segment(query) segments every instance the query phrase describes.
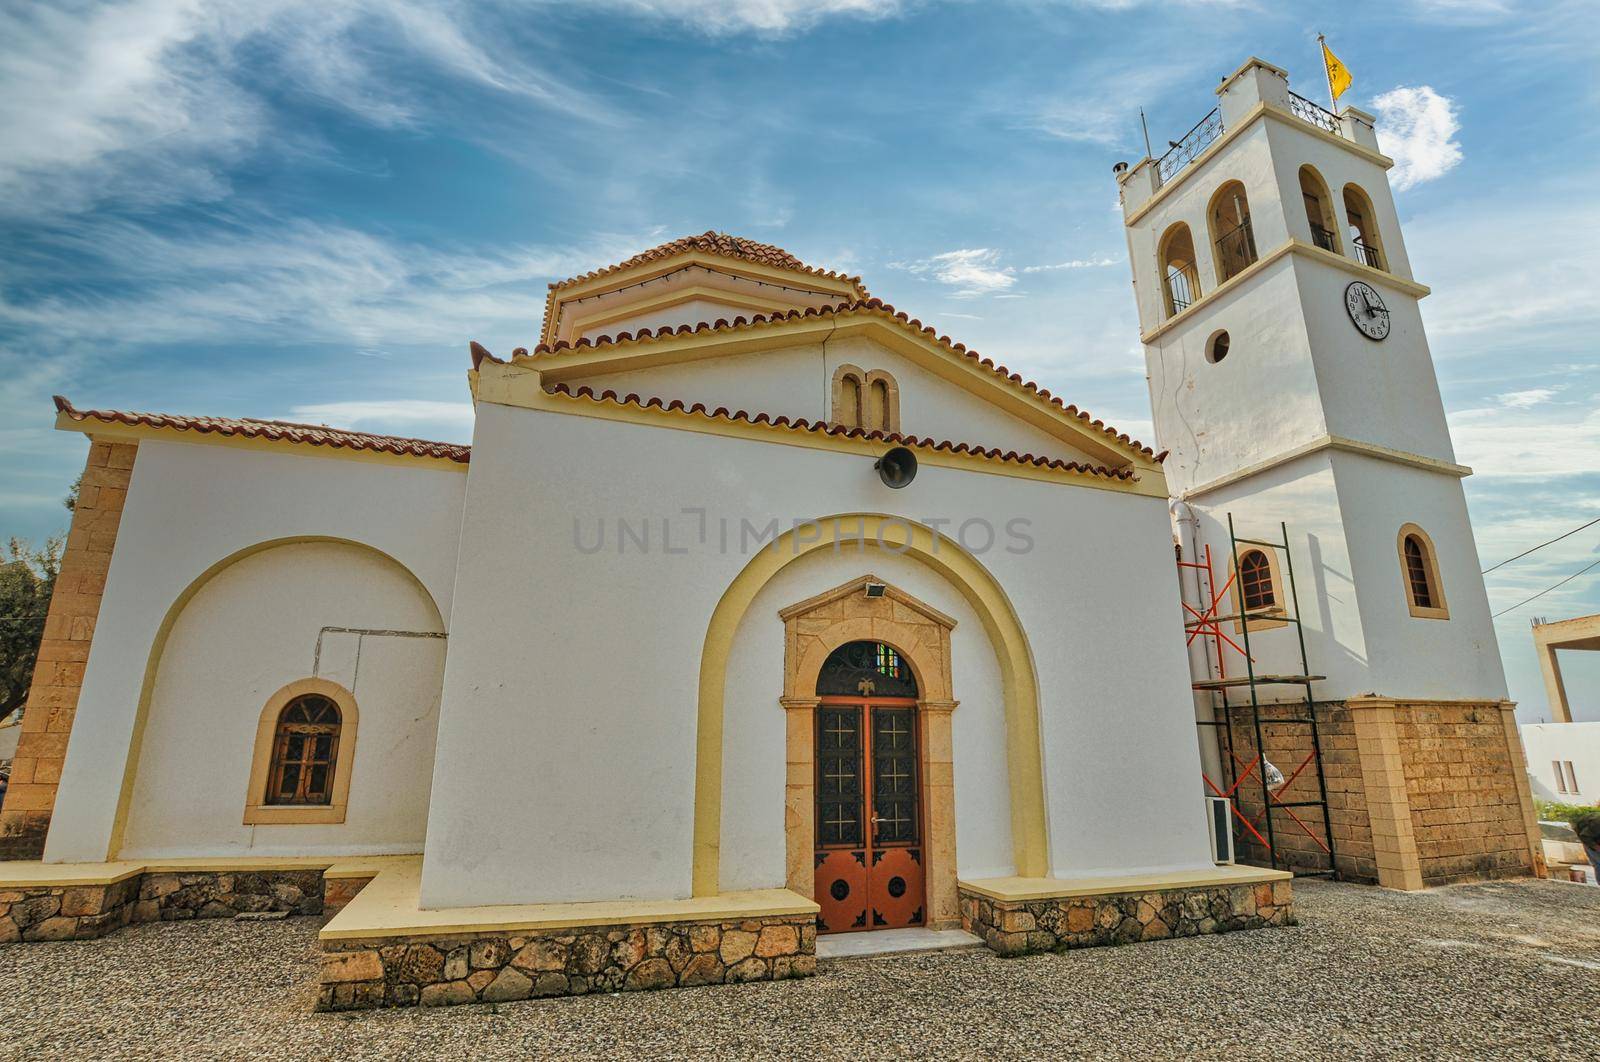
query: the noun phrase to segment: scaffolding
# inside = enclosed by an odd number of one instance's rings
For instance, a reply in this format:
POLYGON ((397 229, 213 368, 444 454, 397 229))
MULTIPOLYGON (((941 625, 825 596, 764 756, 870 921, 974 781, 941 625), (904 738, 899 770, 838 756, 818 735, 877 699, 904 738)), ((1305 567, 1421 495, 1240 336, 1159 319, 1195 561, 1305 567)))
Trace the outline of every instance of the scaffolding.
POLYGON ((1231 512, 1227 517, 1231 563, 1226 579, 1218 586, 1209 542, 1193 561, 1178 555, 1178 568, 1195 571, 1199 608, 1184 600, 1186 644, 1192 646, 1197 638, 1208 639, 1213 648, 1205 677, 1192 682, 1194 690, 1211 696, 1212 720, 1196 720, 1200 727, 1211 727, 1225 774, 1226 789, 1203 770, 1201 774, 1210 793, 1228 799, 1238 832, 1250 835, 1263 848, 1268 865, 1304 874, 1331 873, 1335 870, 1334 841, 1312 685, 1326 677, 1310 673, 1286 523, 1280 523, 1281 541, 1238 537, 1231 512), (1289 611, 1281 606, 1283 588, 1273 587, 1273 601, 1264 607, 1249 607, 1242 585, 1235 590, 1241 568, 1241 546, 1273 551, 1283 562, 1289 611), (1300 668, 1293 674, 1258 673, 1251 647, 1251 624, 1291 625, 1297 634, 1300 668), (1269 779, 1265 726, 1308 726, 1311 751, 1280 783, 1269 779), (1285 827, 1302 831, 1326 857, 1326 865, 1308 864, 1293 858, 1302 853, 1281 851, 1279 830, 1285 827), (1292 713, 1299 701, 1261 703, 1263 687, 1293 686, 1304 693, 1304 716, 1285 714, 1262 720, 1263 706, 1292 713), (1285 795, 1307 769, 1314 768, 1317 799, 1284 800, 1285 795), (1235 726, 1248 726, 1254 737, 1255 756, 1246 764, 1236 752, 1235 726), (1244 787, 1253 777, 1261 795, 1261 810, 1249 815, 1240 805, 1244 787), (1301 812, 1320 808, 1322 836, 1308 825, 1301 812), (1228 673, 1229 650, 1243 663, 1243 673, 1228 673), (1222 628, 1223 623, 1235 623, 1238 641, 1222 628), (1248 716, 1236 724, 1237 715, 1248 716))

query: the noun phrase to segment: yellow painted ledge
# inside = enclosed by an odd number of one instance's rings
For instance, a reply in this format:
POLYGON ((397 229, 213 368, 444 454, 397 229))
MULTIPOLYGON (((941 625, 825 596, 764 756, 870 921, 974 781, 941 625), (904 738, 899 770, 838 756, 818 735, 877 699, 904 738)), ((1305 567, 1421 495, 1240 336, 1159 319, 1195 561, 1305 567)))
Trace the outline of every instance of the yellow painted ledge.
POLYGON ((0 889, 85 886, 113 884, 143 873, 238 873, 306 870, 322 870, 326 879, 373 877, 385 869, 413 864, 420 860, 420 855, 354 856, 204 857, 94 863, 45 863, 38 861, 0 861, 0 889))
POLYGON ((959 882, 959 888, 991 899, 1005 901, 1022 901, 1097 896, 1182 889, 1256 884, 1291 880, 1293 875, 1286 871, 1244 866, 1218 866, 1207 869, 1120 876, 1091 876, 1065 879, 1042 877, 1002 877, 959 882))
POLYGON ((367 940, 377 938, 523 932, 592 926, 635 925, 685 921, 728 921, 750 918, 817 915, 818 904, 788 889, 743 891, 676 900, 629 900, 465 907, 423 910, 419 903, 421 862, 419 857, 389 867, 358 893, 320 932, 320 940, 367 940))

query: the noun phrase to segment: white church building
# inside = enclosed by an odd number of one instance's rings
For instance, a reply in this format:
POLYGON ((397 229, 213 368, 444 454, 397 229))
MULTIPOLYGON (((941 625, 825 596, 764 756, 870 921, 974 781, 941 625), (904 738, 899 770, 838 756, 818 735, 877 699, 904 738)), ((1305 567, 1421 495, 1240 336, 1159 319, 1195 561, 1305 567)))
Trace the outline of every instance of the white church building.
POLYGON ((128 923, 283 909, 338 912, 322 931, 321 1007, 448 1003, 801 976, 815 971, 818 933, 968 930, 1006 954, 1285 924, 1292 920, 1292 869, 1404 887, 1542 869, 1521 756, 1418 300, 1371 118, 1351 108, 1336 116, 1291 94, 1283 71, 1253 59, 1219 87, 1220 108, 1169 156, 1117 167, 1160 454, 870 294, 861 279, 808 266, 779 248, 709 231, 551 286, 538 343, 497 357, 474 343, 467 377, 476 412, 471 447, 287 423, 79 408, 58 398, 58 424, 92 443, 0 828, 0 941, 98 936, 128 923))

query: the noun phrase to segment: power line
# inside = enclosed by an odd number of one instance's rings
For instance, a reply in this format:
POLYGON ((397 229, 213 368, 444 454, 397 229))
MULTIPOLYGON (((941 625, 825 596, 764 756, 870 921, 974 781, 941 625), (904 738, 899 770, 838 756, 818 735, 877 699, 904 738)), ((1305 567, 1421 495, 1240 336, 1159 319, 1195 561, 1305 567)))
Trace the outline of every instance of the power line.
POLYGON ((1525 605, 1575 579, 1600 565, 1600 560, 1596 560, 1585 567, 1546 589, 1508 608, 1493 614, 1492 618, 1496 618, 1525 605))
POLYGON ((1516 555, 1485 570, 1481 574, 1488 574, 1499 568, 1528 555, 1546 546, 1577 533, 1600 522, 1600 516, 1559 536, 1516 555))

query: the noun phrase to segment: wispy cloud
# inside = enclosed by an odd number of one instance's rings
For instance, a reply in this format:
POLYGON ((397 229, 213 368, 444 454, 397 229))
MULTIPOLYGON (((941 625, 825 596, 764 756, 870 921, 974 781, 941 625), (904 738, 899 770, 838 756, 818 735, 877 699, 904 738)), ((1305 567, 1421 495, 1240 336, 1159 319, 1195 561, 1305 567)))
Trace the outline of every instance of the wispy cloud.
POLYGON ((1494 400, 1509 408, 1520 409, 1532 407, 1548 402, 1560 392, 1560 388, 1533 388, 1503 393, 1493 396, 1494 400))
POLYGON ((1022 269, 1023 274, 1030 274, 1063 270, 1071 270, 1097 268, 1115 265, 1123 260, 1104 256, 1087 259, 1075 259, 1051 264, 1033 265, 1027 266, 1022 269))
POLYGON ((1395 190, 1401 191, 1442 176, 1462 161, 1462 149, 1454 137, 1460 128, 1454 102, 1428 85, 1413 87, 1399 87, 1378 96, 1372 102, 1377 112, 1380 146, 1396 160, 1389 178, 1395 190))
POLYGON ((781 35, 805 30, 828 18, 846 16, 868 19, 881 19, 898 13, 904 6, 899 0, 600 0, 609 6, 640 14, 687 24, 711 34, 754 32, 769 35, 781 35))
POLYGON ((920 276, 927 276, 954 289, 951 294, 961 299, 1007 292, 1016 282, 1015 268, 1000 265, 1001 251, 989 248, 970 248, 950 251, 917 261, 891 263, 891 268, 899 268, 920 276))
POLYGON ((38 216, 42 212, 84 209, 108 198, 141 206, 221 198, 230 190, 230 166, 254 151, 315 151, 316 144, 280 119, 276 97, 326 106, 370 125, 393 128, 422 121, 422 107, 414 92, 417 70, 591 120, 607 116, 586 94, 494 42, 496 38, 454 5, 411 0, 87 0, 71 5, 10 5, 0 14, 0 143, 0 211, 38 216), (239 73, 248 58, 273 69, 270 90, 239 73))
POLYGON ((442 432, 435 430, 433 434, 444 434, 452 438, 470 437, 474 415, 471 401, 449 401, 414 399, 344 401, 293 406, 287 414, 279 419, 349 428, 375 429, 390 433, 405 433, 430 428, 447 428, 442 432))

